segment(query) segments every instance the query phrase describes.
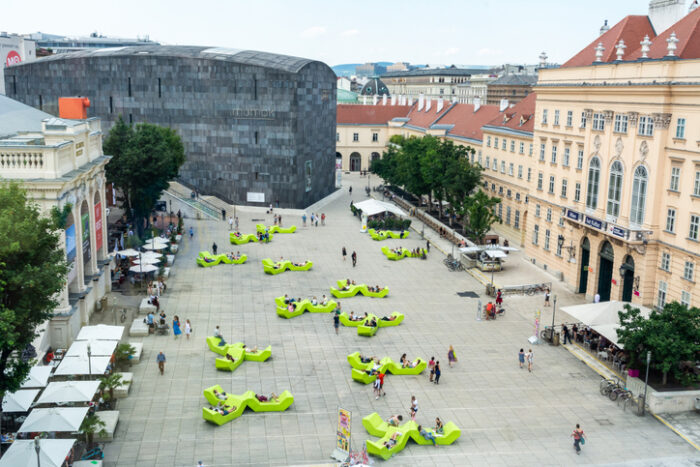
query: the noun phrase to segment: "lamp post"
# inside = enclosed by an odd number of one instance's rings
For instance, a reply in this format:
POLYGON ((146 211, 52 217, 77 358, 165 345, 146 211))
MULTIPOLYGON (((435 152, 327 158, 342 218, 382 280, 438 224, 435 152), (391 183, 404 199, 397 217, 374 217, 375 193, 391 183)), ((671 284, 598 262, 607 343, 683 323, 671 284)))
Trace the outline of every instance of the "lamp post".
POLYGON ((87 348, 88 362, 89 372, 89 376, 91 376, 91 347, 89 343, 88 342, 87 348))
POLYGON ((557 299, 557 295, 553 293, 553 310, 552 323, 550 335, 550 343, 554 344, 554 328, 555 318, 557 299))
POLYGON ((40 437, 38 436, 34 438, 34 445, 37 457, 37 467, 41 467, 40 460, 40 437))
POLYGON ((646 367, 645 386, 643 400, 642 411, 642 415, 646 414, 645 413, 645 410, 647 393, 648 381, 649 369, 651 358, 651 351, 648 351, 647 354, 646 363, 646 367))

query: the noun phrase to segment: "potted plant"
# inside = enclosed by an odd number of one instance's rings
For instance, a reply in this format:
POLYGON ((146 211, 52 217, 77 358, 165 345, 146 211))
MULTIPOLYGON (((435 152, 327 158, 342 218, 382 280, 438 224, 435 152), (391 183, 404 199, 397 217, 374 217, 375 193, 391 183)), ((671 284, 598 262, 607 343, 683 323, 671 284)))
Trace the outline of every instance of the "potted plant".
POLYGON ((94 434, 96 433, 102 437, 108 433, 104 430, 105 424, 101 419, 94 414, 89 414, 83 421, 80 427, 80 432, 85 435, 85 440, 88 446, 88 449, 92 449, 93 445, 94 434))
POLYGON ((118 387, 123 384, 122 378, 122 374, 114 373, 100 378, 100 389, 107 392, 110 401, 114 401, 114 390, 118 387))
POLYGON ((131 366, 131 360, 136 352, 134 347, 127 343, 122 343, 117 346, 115 353, 115 358, 117 365, 121 368, 127 368, 131 366))

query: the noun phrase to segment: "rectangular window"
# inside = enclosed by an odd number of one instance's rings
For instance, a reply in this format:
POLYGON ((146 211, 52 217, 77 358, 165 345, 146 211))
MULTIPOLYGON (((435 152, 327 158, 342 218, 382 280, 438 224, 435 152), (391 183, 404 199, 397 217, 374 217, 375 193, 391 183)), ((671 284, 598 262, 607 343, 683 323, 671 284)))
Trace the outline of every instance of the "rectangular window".
POLYGON ((493 161, 492 170, 497 171, 498 171, 498 162, 497 158, 494 158, 493 161))
POLYGON ((534 227, 532 239, 532 243, 535 245, 538 245, 539 229, 539 225, 535 225, 534 227))
POLYGON ((695 172, 695 177, 693 193, 696 196, 700 196, 700 171, 695 172))
POLYGON ((336 136, 336 142, 339 142, 340 140, 340 135, 337 131, 336 136))
POLYGON ((132 97, 132 90, 131 81, 131 77, 128 77, 128 97, 132 97))
POLYGON ((594 113, 593 116, 593 122, 592 129, 595 130, 600 131, 604 131, 605 125, 604 115, 600 113, 594 113))
POLYGON ((485 167, 488 169, 490 169, 490 156, 486 156, 485 163, 485 167))
POLYGON ((503 137, 501 149, 504 150, 506 150, 507 144, 507 140, 504 138, 503 137))
POLYGON ((551 208, 547 208, 546 215, 546 220, 547 222, 551 222, 552 220, 552 210, 551 208))
POLYGON ((549 181, 549 193, 552 194, 554 193, 555 185, 555 178, 554 176, 550 176, 549 181))
POLYGON ((513 227, 516 229, 519 229, 520 214, 519 210, 515 210, 513 227))
POLYGON ((535 213, 535 217, 539 217, 538 218, 541 216, 541 206, 538 204, 536 204, 535 213))
POLYGON ((547 228, 545 232, 544 245, 544 249, 548 251, 549 251, 550 243, 550 230, 548 229, 547 228))
POLYGON ((515 152, 515 141, 513 140, 511 140, 510 145, 510 150, 511 152, 515 152))
POLYGON ((558 223, 560 227, 563 227, 564 225, 564 218, 563 216, 559 216, 559 221, 558 223))
POLYGON ((669 253, 667 252, 663 252, 662 254, 660 268, 665 271, 670 271, 670 266, 671 258, 669 253))
POLYGON ((628 115, 616 114, 614 122, 614 132, 619 133, 627 133, 628 123, 628 115))
POLYGON ((669 189, 673 191, 679 191, 680 171, 680 167, 672 167, 671 172, 670 184, 669 189))
POLYGON ((691 295, 690 293, 686 291, 682 291, 681 294, 681 298, 680 303, 685 306, 689 308, 690 306, 691 299, 691 295))
MULTIPOLYGON (((502 220, 503 219, 502 212, 502 203, 499 203, 498 208, 498 218, 502 220)), ((502 186, 501 188, 501 193, 502 191, 502 186)))
POLYGON ((556 255, 560 257, 562 256, 562 246, 560 242, 558 241, 557 240, 556 247, 556 255))
POLYGON ((529 156, 532 156, 533 154, 533 145, 531 142, 529 145, 529 156))
POLYGON ((257 79, 254 75, 253 80, 254 96, 254 100, 257 100, 258 98, 258 92, 257 79))
POLYGON ((372 133, 372 142, 378 142, 378 133, 372 133))
POLYGON ((353 142, 358 142, 359 140, 359 133, 353 133, 353 142))
POLYGON ((109 98, 109 112, 110 114, 113 113, 113 98, 111 95, 109 98))
POLYGON ((567 111, 566 125, 567 127, 571 127, 572 125, 573 116, 573 112, 569 110, 570 111, 567 111))
POLYGON ((685 137, 685 126, 686 122, 685 118, 678 118, 677 121, 675 138, 682 139, 686 138, 685 137))
POLYGON ((581 184, 582 183, 578 182, 575 184, 575 188, 574 201, 576 202, 580 202, 581 192, 581 184))
POLYGON ((696 215, 691 215, 690 218, 689 239, 690 238, 694 240, 698 240, 698 231, 700 227, 700 216, 696 215))
POLYGON ((520 201, 521 197, 520 193, 518 192, 516 192, 515 197, 516 201, 520 201))
POLYGON ((501 161, 501 173, 505 173, 506 171, 506 163, 505 161, 501 161))
POLYGON ((507 192, 507 197, 510 198, 511 198, 511 193, 512 193, 510 189, 508 189, 507 192))
POLYGON ((692 281, 694 276, 694 263, 690 261, 685 261, 684 268, 683 278, 687 280, 692 281))
POLYGON ((518 167, 518 175, 517 175, 519 179, 522 179, 523 177, 523 167, 524 166, 520 165, 518 167))
POLYGON ((513 176, 514 174, 514 163, 511 163, 509 164, 508 175, 513 176))
POLYGON ((533 168, 528 167, 527 176, 527 181, 529 182, 531 181, 532 169, 533 168))
POLYGON ((487 147, 491 147, 491 136, 487 136, 487 147))
POLYGON ((561 192, 561 196, 562 198, 566 198, 567 194, 568 183, 567 179, 563 179, 562 182, 561 192))
POLYGON ((676 211, 674 208, 668 208, 667 212, 666 227, 666 231, 673 233, 675 233, 675 229, 676 211))
POLYGON ((552 164, 556 164, 557 162, 557 155, 558 147, 555 145, 552 146, 551 158, 551 162, 552 164))
POLYGON ((544 161, 545 160, 546 144, 542 142, 540 150, 540 155, 539 159, 540 161, 544 161))
POLYGON ((254 132, 254 138, 256 146, 258 143, 259 145, 259 132, 257 131, 254 132))
POLYGON ((542 124, 547 124, 548 122, 548 111, 547 109, 543 109, 542 114, 542 124))
POLYGON ((644 136, 653 136, 654 125, 652 117, 644 116, 640 116, 638 126, 638 134, 644 136))
POLYGON ((543 173, 541 172, 538 174, 537 189, 541 191, 543 188, 543 173))
POLYGON ((479 151, 478 160, 479 165, 482 165, 482 156, 481 151, 479 151))
POLYGON ((520 142, 519 145, 519 154, 524 154, 524 142, 520 142))
POLYGON ((497 149, 498 149, 499 138, 497 137, 495 137, 494 140, 494 148, 497 149))
POLYGON ((583 166, 584 154, 583 148, 578 150, 577 159, 577 169, 581 170, 583 166))
POLYGON ((568 167, 570 162, 570 149, 569 147, 565 147, 564 152, 563 161, 563 165, 564 167, 568 167))
POLYGON ((666 302, 667 288, 667 283, 664 281, 659 281, 658 296, 657 303, 657 307, 661 309, 665 306, 666 302))
POLYGON ((162 85, 161 78, 158 78, 158 97, 161 98, 162 96, 161 83, 162 85))
POLYGON ((559 124, 560 112, 559 110, 555 110, 554 113, 554 120, 553 125, 558 126, 559 124))
POLYGON ((584 110, 581 114, 581 120, 580 127, 581 129, 585 129, 587 124, 586 112, 584 110))
POLYGON ((511 221, 511 207, 508 206, 506 209, 506 217, 505 221, 506 225, 510 225, 511 221))

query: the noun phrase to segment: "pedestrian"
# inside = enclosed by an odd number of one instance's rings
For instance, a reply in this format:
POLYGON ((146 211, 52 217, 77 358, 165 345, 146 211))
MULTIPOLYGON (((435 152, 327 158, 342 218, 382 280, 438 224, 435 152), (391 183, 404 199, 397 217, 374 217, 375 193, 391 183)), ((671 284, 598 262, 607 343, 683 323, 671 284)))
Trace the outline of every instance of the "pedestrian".
POLYGON ((566 345, 568 339, 569 344, 570 342, 571 344, 570 332, 566 324, 563 324, 562 327, 563 341, 563 345, 566 345))
POLYGON ((455 362, 456 364, 457 360, 452 344, 451 346, 450 344, 449 348, 447 356, 448 356, 448 363, 451 368, 455 362))
POLYGON ((239 220, 237 216, 235 218, 235 230, 238 231, 239 229, 239 220))
POLYGON ((230 232, 233 228, 233 226, 234 220, 233 222, 233 217, 231 217, 233 216, 229 217, 229 230, 230 232))
POLYGON ((220 328, 218 325, 215 327, 214 336, 220 339, 219 340, 218 346, 222 346, 226 345, 226 343, 220 330, 220 328))
POLYGON ((187 339, 189 340, 189 338, 192 332, 191 324, 189 319, 186 319, 184 331, 185 334, 187 339))
POLYGON ((598 293, 597 292, 594 296, 594 303, 599 303, 600 301, 600 294, 598 293))
POLYGON ((315 227, 318 227, 318 224, 319 220, 318 215, 315 220, 315 227))
POLYGON ((349 195, 352 195, 352 186, 350 186, 349 189, 349 195))
POLYGON ((545 290, 544 299, 544 306, 550 306, 550 291, 548 288, 545 290))
POLYGON ((430 241, 428 240, 426 240, 426 249, 429 254, 430 248, 430 241))
POLYGON ((439 362, 438 360, 435 364, 435 378, 434 382, 435 384, 439 384, 439 381, 441 373, 439 362))
POLYGON ((498 289, 496 296, 496 305, 500 308, 503 302, 502 291, 501 289, 498 289))
POLYGON ((380 382, 380 385, 381 395, 386 396, 386 394, 383 388, 384 386, 384 382, 385 372, 384 372, 380 370, 377 376, 377 378, 380 382))
POLYGON ((353 265, 354 268, 356 266, 357 260, 357 255, 355 251, 354 250, 351 256, 353 265))
POLYGON ((274 212, 273 211, 273 207, 272 203, 270 203, 269 208, 270 213, 274 212))
POLYGON ((342 253, 343 261, 347 260, 346 259, 347 254, 346 247, 342 247, 342 253))
POLYGON ((581 445, 585 444, 584 431, 581 429, 579 424, 576 424, 576 427, 573 431, 571 436, 575 439, 573 444, 577 455, 580 455, 581 449, 581 445))
POLYGON ((218 247, 216 243, 214 242, 212 245, 212 250, 214 255, 218 254, 217 253, 218 247))
POLYGON ((193 237, 193 227, 190 227, 189 229, 189 233, 191 240, 193 237))
POLYGON ((526 353, 526 358, 527 362, 528 370, 530 373, 532 371, 534 354, 532 350, 533 349, 529 349, 527 355, 526 353))
MULTIPOLYGON (((339 314, 340 313, 336 312, 333 317, 335 332, 337 335, 339 332, 339 325, 340 323, 339 314)), ((336 311, 338 310, 337 308, 336 311)))
POLYGON ((282 214, 278 215, 278 224, 281 228, 282 224, 281 215, 282 214))
POLYGON ((433 382, 435 373, 435 363, 434 356, 431 356, 431 358, 428 364, 429 374, 429 382, 433 382))
POLYGON ((182 332, 180 328, 180 324, 179 317, 175 314, 173 321, 173 330, 174 338, 177 339, 178 337, 182 332))
POLYGON ((519 366, 521 369, 524 368, 525 359, 525 355, 524 350, 525 349, 521 348, 518 354, 519 366))
POLYGON ((381 391, 381 382, 378 377, 374 382, 373 385, 373 390, 376 397, 374 398, 377 400, 379 399, 381 391))
POLYGON ((313 227, 315 219, 315 214, 313 213, 311 213, 310 219, 310 223, 313 227))
POLYGON ((226 210, 224 209, 221 210, 222 216, 222 220, 226 221, 226 210))
POLYGON ((177 214, 178 220, 182 217, 181 210, 178 210, 177 214))
POLYGON ((306 226, 306 220, 307 218, 306 213, 303 213, 302 216, 303 226, 306 226))
POLYGON ((411 396, 410 416, 413 421, 415 421, 415 417, 418 410, 418 405, 417 400, 415 396, 411 396))
POLYGON ((325 213, 322 213, 321 216, 322 225, 324 226, 325 225, 325 221, 326 217, 325 213))
POLYGON ((164 373, 164 367, 166 360, 166 358, 162 351, 157 355, 157 357, 158 367, 161 375, 165 374, 164 373))

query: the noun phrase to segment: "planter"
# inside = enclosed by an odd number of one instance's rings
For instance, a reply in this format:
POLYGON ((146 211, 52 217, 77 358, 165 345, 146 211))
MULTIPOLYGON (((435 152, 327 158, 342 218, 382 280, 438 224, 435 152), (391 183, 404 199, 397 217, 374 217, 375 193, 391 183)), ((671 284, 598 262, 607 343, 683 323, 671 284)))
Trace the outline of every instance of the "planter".
POLYGON ((633 377, 638 378, 640 370, 636 369, 629 369, 628 371, 628 375, 631 377, 633 377))

